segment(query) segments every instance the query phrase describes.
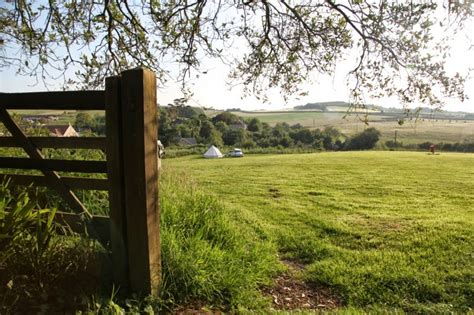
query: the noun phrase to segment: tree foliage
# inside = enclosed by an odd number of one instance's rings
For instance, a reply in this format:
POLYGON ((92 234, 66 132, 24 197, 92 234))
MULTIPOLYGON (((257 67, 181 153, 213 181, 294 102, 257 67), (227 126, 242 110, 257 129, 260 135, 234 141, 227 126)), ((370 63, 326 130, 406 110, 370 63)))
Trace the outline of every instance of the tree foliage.
POLYGON ((460 74, 449 75, 443 64, 449 50, 442 34, 452 35, 473 17, 473 1, 450 0, 438 1, 300 0, 255 1, 239 0, 230 1, 192 0, 81 1, 75 0, 53 1, 36 1, 18 0, 4 2, 0 7, 0 67, 14 66, 20 74, 34 76, 39 80, 64 78, 66 83, 92 87, 102 86, 105 77, 135 66, 148 67, 157 73, 162 82, 169 78, 169 63, 174 62, 180 64, 179 78, 185 81, 192 71, 199 70, 204 57, 219 58, 233 67, 229 77, 246 86, 246 92, 265 97, 266 87, 280 87, 284 96, 301 93, 300 84, 307 79, 310 72, 333 73, 337 63, 349 55, 357 56, 353 69, 349 72, 354 104, 362 103, 362 91, 372 97, 397 96, 405 103, 418 101, 437 106, 442 105, 443 96, 464 97, 464 79, 460 74))
POLYGON ((380 137, 380 131, 372 127, 371 127, 356 135, 351 138, 346 142, 345 149, 350 150, 368 150, 374 148, 380 137))
POLYGON ((257 118, 253 118, 249 120, 248 124, 247 129, 252 132, 259 132, 262 128, 262 126, 260 122, 257 118))
POLYGON ((241 121, 239 117, 236 115, 232 113, 226 111, 217 115, 212 118, 213 123, 216 123, 221 121, 228 125, 237 124, 241 121))
POLYGON ((80 132, 92 131, 94 133, 98 135, 105 135, 106 130, 105 125, 105 115, 97 115, 93 116, 89 113, 85 112, 78 112, 75 119, 74 126, 80 132))
POLYGON ((93 124, 93 119, 92 115, 86 112, 80 112, 76 114, 74 125, 79 131, 86 129, 91 129, 91 127, 93 124))

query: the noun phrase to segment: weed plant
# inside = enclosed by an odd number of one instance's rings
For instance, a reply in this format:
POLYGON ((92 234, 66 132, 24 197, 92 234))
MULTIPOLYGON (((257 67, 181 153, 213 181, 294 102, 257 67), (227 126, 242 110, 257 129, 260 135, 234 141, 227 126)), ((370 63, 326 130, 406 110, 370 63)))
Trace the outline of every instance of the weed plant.
POLYGON ((84 297, 93 292, 83 292, 83 288, 97 290, 98 271, 91 273, 90 266, 98 266, 95 256, 97 249, 92 241, 77 236, 58 226, 54 222, 55 208, 47 209, 39 209, 34 199, 30 199, 26 191, 11 192, 7 183, 1 183, 0 189, 0 313, 20 313, 61 312, 84 304, 84 297), (61 236, 57 233, 61 228, 61 234, 67 233, 67 236, 61 236))

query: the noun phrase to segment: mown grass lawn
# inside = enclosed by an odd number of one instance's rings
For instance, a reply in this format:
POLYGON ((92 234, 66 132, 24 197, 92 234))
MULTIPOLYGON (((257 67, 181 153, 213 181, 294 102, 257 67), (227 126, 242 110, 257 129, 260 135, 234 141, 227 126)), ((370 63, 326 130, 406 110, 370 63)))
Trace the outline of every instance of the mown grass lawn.
POLYGON ((467 311, 474 308, 474 154, 451 154, 429 155, 425 153, 401 152, 338 152, 314 154, 247 156, 241 159, 206 160, 195 156, 163 161, 164 172, 181 170, 202 189, 217 196, 220 201, 233 210, 233 221, 256 231, 260 241, 274 243, 282 258, 293 259, 305 264, 304 278, 308 281, 331 289, 341 297, 345 305, 359 307, 397 307, 409 312, 428 312, 467 311))

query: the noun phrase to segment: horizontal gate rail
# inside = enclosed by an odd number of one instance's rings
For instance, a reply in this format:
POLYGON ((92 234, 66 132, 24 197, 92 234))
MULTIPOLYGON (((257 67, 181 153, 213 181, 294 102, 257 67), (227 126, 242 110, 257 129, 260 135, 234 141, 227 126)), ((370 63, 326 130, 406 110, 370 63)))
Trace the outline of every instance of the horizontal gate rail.
POLYGON ((107 171, 106 161, 92 161, 70 160, 42 159, 22 158, 0 157, 0 164, 2 168, 21 169, 34 169, 48 171, 79 172, 77 173, 106 173, 107 171))
MULTIPOLYGON (((106 179, 93 178, 77 177, 61 177, 61 181, 63 181, 68 187, 72 189, 87 190, 95 190, 108 191, 109 187, 108 180, 106 179)), ((22 186, 28 186, 32 184, 38 186, 42 186, 49 187, 55 184, 48 178, 44 176, 38 175, 34 175, 0 174, 0 182, 3 182, 9 180, 12 184, 22 186)))
POLYGON ((60 234, 66 234, 70 231, 81 234, 85 234, 89 237, 96 239, 106 248, 110 248, 110 243, 111 239, 110 234, 110 218, 107 216, 94 215, 87 219, 85 216, 67 212, 56 211, 53 221, 63 227, 67 227, 66 229, 62 228, 58 228, 57 231, 60 234))
POLYGON ((106 216, 99 216, 95 215, 88 219, 80 215, 72 213, 62 212, 57 211, 55 215, 54 221, 62 225, 68 226, 73 232, 80 233, 84 233, 86 232, 88 236, 96 239, 107 248, 110 242, 110 218, 106 216))
MULTIPOLYGON (((26 137, 38 148, 45 148, 68 149, 95 149, 106 150, 106 137, 26 137)), ((0 147, 22 147, 22 145, 13 137, 0 137, 0 147)))
POLYGON ((18 110, 27 109, 67 110, 105 110, 105 91, 72 91, 50 92, 15 93, 0 93, 0 106, 6 109, 14 109, 18 110))

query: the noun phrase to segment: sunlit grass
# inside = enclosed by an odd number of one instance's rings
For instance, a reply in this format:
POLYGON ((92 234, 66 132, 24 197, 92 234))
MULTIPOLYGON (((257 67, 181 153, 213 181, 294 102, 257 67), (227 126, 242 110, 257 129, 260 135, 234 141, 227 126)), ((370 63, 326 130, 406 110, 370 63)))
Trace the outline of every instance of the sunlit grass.
POLYGON ((464 154, 429 155, 424 153, 378 152, 340 152, 312 154, 261 156, 248 156, 242 159, 206 160, 194 157, 167 160, 163 162, 165 170, 179 169, 189 174, 202 189, 217 196, 232 212, 231 219, 243 226, 252 228, 260 237, 260 241, 275 244, 281 256, 304 262, 307 266, 304 276, 308 281, 330 287, 341 296, 346 304, 358 307, 385 305, 393 307, 400 307, 409 312, 446 312, 452 310, 465 311, 474 306, 474 155, 464 154))

